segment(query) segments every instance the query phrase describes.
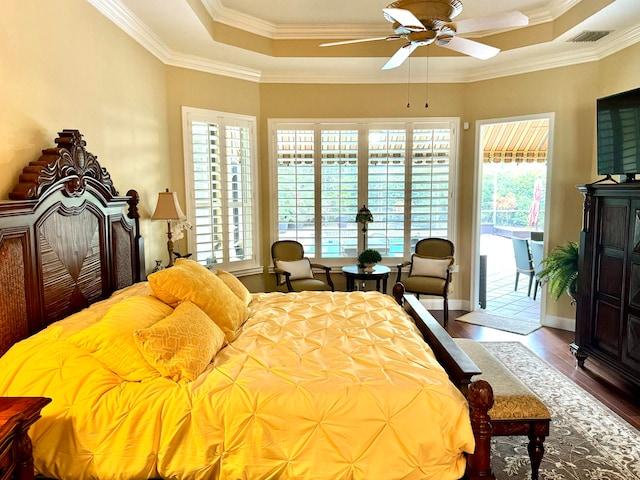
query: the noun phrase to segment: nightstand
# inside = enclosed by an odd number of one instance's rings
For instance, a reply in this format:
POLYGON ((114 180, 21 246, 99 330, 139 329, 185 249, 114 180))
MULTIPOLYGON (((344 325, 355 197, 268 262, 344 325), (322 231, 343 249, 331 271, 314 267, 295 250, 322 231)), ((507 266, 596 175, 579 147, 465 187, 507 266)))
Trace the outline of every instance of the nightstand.
POLYGON ((41 397, 0 397, 0 480, 34 480, 34 473, 31 441, 28 435, 28 429, 40 416, 41 409, 49 403, 52 399, 41 397))

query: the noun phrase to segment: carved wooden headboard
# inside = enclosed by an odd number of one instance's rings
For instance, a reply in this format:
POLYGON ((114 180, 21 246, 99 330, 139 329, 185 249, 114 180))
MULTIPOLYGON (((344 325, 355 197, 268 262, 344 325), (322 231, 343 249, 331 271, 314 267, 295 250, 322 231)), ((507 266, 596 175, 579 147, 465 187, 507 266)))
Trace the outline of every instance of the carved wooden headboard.
POLYGON ((115 190, 109 174, 85 148, 86 144, 78 130, 62 130, 56 140, 57 147, 43 150, 40 158, 25 167, 17 185, 9 195, 10 200, 0 202, 0 356, 13 344, 52 323, 110 295, 114 291, 145 278, 143 242, 139 232, 138 193, 132 189, 123 197, 115 190))

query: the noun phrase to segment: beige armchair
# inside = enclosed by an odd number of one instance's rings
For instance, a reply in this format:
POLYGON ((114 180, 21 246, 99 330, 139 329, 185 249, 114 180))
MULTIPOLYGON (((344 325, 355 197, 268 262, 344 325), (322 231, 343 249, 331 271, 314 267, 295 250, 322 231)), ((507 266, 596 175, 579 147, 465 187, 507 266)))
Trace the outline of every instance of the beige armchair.
POLYGON ((397 265, 398 270, 397 281, 403 284, 406 292, 415 293, 418 299, 422 294, 444 297, 444 327, 448 325, 448 297, 450 285, 451 269, 454 262, 454 245, 450 240, 439 238, 426 238, 417 242, 410 261, 406 261, 397 265), (409 272, 403 277, 403 268, 409 266, 409 272))
POLYGON ((310 290, 327 290, 334 291, 334 285, 331 278, 330 272, 331 268, 323 265, 311 262, 308 258, 304 256, 304 248, 299 242, 292 240, 275 241, 271 248, 271 253, 274 264, 274 270, 276 278, 276 287, 277 291, 292 292, 310 290), (320 274, 324 273, 324 280, 316 279, 316 273, 320 274))

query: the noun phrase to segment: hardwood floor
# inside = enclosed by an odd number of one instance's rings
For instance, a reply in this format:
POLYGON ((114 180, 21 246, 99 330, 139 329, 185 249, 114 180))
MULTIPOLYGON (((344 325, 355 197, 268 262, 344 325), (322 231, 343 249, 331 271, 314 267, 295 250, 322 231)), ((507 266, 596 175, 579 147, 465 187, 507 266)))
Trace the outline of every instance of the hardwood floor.
MULTIPOLYGON (((582 369, 576 367, 574 358, 568 346, 573 340, 573 332, 543 327, 526 336, 519 335, 461 322, 457 322, 453 319, 467 312, 457 311, 450 311, 447 331, 453 337, 469 338, 481 341, 517 341, 523 343, 540 357, 588 392, 637 429, 640 430, 640 389, 629 384, 606 370, 595 360, 589 358, 582 369)), ((430 311, 435 318, 442 322, 443 311, 430 311)))

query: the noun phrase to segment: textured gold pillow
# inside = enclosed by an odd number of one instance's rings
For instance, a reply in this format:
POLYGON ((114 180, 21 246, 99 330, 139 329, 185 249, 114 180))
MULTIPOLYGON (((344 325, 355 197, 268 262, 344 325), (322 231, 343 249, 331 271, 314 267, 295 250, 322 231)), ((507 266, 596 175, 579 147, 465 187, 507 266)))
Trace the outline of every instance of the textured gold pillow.
POLYGON ((184 301, 191 301, 208 315, 225 333, 227 341, 231 342, 235 337, 236 330, 246 319, 248 315, 247 307, 227 286, 224 282, 208 269, 195 261, 189 259, 179 258, 173 267, 161 270, 148 276, 148 281, 155 295, 165 303, 174 308, 184 301))
POLYGON ((134 334, 135 341, 147 362, 154 366, 162 375, 180 383, 185 383, 195 380, 205 369, 215 355, 225 343, 226 338, 224 332, 199 308, 191 302, 187 301, 180 304, 172 314, 148 328, 137 330, 134 334))
POLYGON ((244 304, 248 306, 252 299, 251 293, 249 291, 241 281, 237 277, 230 273, 226 271, 222 270, 217 270, 216 275, 230 288, 233 293, 237 295, 244 304))
POLYGON ((88 351, 108 368, 124 379, 130 381, 139 381, 160 376, 157 370, 150 365, 143 357, 133 338, 133 331, 148 327, 171 314, 173 309, 153 296, 145 295, 126 298, 110 307, 102 319, 93 325, 81 331, 70 336, 67 341, 72 344, 88 351))

